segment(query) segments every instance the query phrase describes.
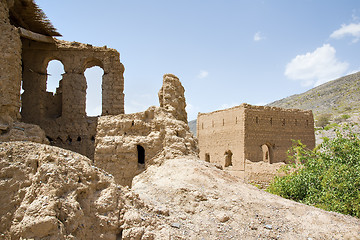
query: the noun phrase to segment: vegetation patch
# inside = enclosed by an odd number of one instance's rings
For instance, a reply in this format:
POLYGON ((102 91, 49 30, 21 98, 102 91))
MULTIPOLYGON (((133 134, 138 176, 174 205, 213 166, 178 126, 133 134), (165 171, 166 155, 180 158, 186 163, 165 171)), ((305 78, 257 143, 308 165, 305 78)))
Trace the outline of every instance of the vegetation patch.
POLYGON ((281 171, 285 171, 286 175, 281 177, 276 177, 267 189, 271 193, 276 194, 286 198, 317 207, 330 211, 335 211, 341 213, 351 215, 360 218, 360 141, 359 134, 354 132, 348 127, 336 130, 337 137, 334 139, 325 139, 321 145, 313 150, 309 150, 299 142, 294 145, 289 152, 289 157, 292 163, 285 166, 281 171))

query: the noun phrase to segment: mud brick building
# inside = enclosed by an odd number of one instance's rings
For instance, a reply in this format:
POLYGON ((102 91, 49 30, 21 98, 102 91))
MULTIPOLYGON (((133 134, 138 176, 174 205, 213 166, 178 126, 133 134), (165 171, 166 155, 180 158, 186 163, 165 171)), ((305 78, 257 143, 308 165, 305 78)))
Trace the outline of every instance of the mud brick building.
POLYGON ((312 111, 307 111, 295 109, 285 109, 273 107, 255 106, 247 104, 242 105, 227 109, 216 111, 209 113, 199 113, 197 121, 197 135, 199 143, 200 157, 203 160, 219 164, 226 170, 235 175, 243 177, 246 170, 247 161, 250 163, 265 162, 270 164, 288 161, 287 156, 287 151, 292 145, 294 140, 299 140, 309 148, 315 148, 314 123, 312 111))

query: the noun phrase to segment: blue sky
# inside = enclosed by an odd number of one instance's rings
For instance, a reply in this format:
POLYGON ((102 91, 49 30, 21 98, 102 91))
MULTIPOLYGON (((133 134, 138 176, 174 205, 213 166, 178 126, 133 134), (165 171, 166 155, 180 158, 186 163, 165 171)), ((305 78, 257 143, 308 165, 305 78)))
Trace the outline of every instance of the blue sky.
MULTIPOLYGON (((66 0, 60 1, 36 0, 53 24, 63 36, 63 40, 87 43, 97 46, 106 46, 119 50, 121 61, 125 67, 125 113, 142 111, 153 105, 158 105, 157 93, 161 87, 163 74, 172 73, 179 77, 186 90, 187 107, 189 120, 195 119, 198 112, 207 112, 240 104, 244 102, 262 105, 297 93, 301 93, 322 83, 353 72, 360 71, 360 0, 271 0, 222 0, 143 1, 137 0, 128 1, 116 0, 94 1, 66 0)), ((100 85, 102 70, 97 68, 86 71, 88 83, 88 96, 87 111, 89 115, 98 114, 101 108, 101 94, 100 85)), ((59 67, 54 66, 55 70, 47 69, 55 73, 59 67)))

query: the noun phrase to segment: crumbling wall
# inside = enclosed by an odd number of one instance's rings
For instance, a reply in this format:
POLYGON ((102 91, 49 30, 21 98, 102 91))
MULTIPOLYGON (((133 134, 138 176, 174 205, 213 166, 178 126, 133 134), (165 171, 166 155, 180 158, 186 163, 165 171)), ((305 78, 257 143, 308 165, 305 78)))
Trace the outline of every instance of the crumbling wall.
POLYGON ((9 15, 9 8, 8 3, 11 1, 0 0, 0 50, 0 90, 0 125, 8 125, 20 118, 19 109, 20 111, 20 97, 21 75, 21 43, 20 36, 16 28, 10 24, 9 15))
POLYGON ((178 78, 174 75, 170 74, 166 74, 163 78, 163 84, 158 94, 160 106, 165 110, 169 112, 177 119, 183 121, 187 123, 186 101, 184 95, 185 90, 178 78))
POLYGON ((112 176, 100 169, 93 166, 91 160, 79 154, 52 146, 28 142, 14 142, 12 143, 0 143, 0 179, 1 183, 0 194, 0 239, 47 239, 51 240, 66 239, 156 239, 154 232, 164 228, 171 232, 169 224, 165 224, 159 214, 142 202, 134 193, 123 187, 116 185, 112 176))
POLYGON ((199 142, 200 155, 200 159, 220 165, 224 169, 235 175, 253 180, 257 176, 262 179, 268 179, 273 172, 275 168, 271 167, 271 173, 264 173, 263 168, 263 164, 245 164, 245 162, 264 162, 268 164, 284 162, 287 162, 287 151, 292 145, 294 140, 299 140, 310 149, 315 147, 314 122, 312 112, 303 110, 256 106, 252 106, 248 104, 242 104, 242 105, 228 109, 198 115, 197 126, 197 134, 199 142))
POLYGON ((0 135, 0 142, 17 141, 28 141, 40 143, 49 144, 49 143, 48 139, 47 139, 44 131, 37 125, 29 124, 21 122, 14 122, 8 125, 4 125, 0 130, 3 132, 0 135))
POLYGON ((244 109, 241 105, 237 107, 225 110, 221 110, 210 113, 199 113, 197 121, 197 137, 199 141, 200 159, 220 165, 223 169, 227 169, 229 171, 244 171, 244 165, 244 109))
POLYGON ((124 68, 119 59, 119 54, 116 50, 105 47, 96 47, 86 44, 56 40, 55 44, 42 43, 29 40, 23 38, 23 91, 22 98, 23 106, 21 112, 22 119, 24 122, 36 124, 45 130, 47 136, 51 144, 57 146, 77 152, 87 156, 93 159, 95 137, 96 133, 97 117, 86 117, 86 93, 87 85, 84 73, 87 68, 97 66, 101 67, 104 71, 102 82, 102 115, 112 115, 124 113, 124 81, 123 76, 124 68), (65 73, 60 81, 59 86, 55 93, 46 92, 47 76, 47 66, 49 62, 55 59, 61 61, 64 66, 65 73))
POLYGON ((147 111, 131 114, 123 114, 115 116, 104 116, 99 118, 98 123, 96 139, 96 146, 94 159, 95 165, 114 175, 115 180, 118 184, 131 186, 132 178, 147 168, 147 166, 154 164, 161 164, 162 160, 184 155, 198 155, 197 143, 190 132, 187 122, 182 120, 186 113, 184 108, 185 104, 184 92, 180 82, 174 75, 164 75, 164 87, 160 90, 159 97, 163 94, 172 99, 171 95, 179 96, 173 102, 171 112, 168 108, 160 107, 150 107, 147 111), (168 81, 169 77, 172 80, 168 81))

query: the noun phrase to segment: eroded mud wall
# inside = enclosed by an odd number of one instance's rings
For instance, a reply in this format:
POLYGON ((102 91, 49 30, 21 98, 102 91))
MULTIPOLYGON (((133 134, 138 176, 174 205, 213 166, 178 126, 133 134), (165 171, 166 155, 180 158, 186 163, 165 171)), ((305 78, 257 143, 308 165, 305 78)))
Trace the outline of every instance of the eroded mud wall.
POLYGON ((20 36, 16 28, 10 24, 9 16, 8 3, 10 1, 0 0, 0 53, 1 51, 0 58, 0 124, 8 124, 20 118, 19 110, 21 105, 20 102, 21 71, 21 43, 20 36))
POLYGON ((95 66, 99 66, 104 70, 104 74, 102 78, 102 115, 114 115, 124 113, 124 93, 123 95, 124 81, 123 76, 124 68, 119 59, 119 53, 115 50, 104 47, 94 47, 88 44, 83 44, 75 42, 57 41, 53 44, 41 43, 29 40, 23 39, 23 89, 22 100, 23 106, 21 111, 22 121, 39 125, 45 132, 51 144, 60 147, 74 151, 93 158, 95 137, 96 133, 97 117, 88 117, 86 114, 86 97, 87 83, 84 75, 85 69, 95 66), (46 92, 47 76, 47 66, 50 60, 58 60, 63 64, 65 72, 55 93, 46 92))

